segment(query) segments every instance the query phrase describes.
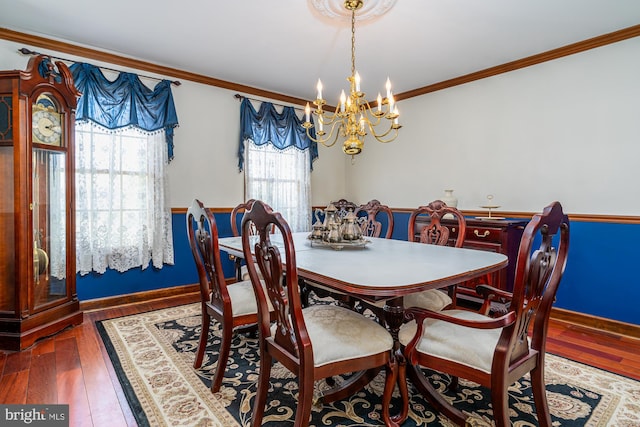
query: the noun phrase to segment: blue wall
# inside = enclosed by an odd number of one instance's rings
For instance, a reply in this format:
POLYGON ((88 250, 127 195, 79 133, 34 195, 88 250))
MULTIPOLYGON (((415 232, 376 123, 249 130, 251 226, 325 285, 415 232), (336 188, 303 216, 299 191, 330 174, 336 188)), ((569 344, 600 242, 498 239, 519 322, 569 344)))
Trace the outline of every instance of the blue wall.
MULTIPOLYGON (((557 295, 556 307, 587 314, 634 324, 640 324, 640 312, 637 308, 637 303, 640 299, 640 281, 635 271, 636 259, 635 242, 640 241, 640 225, 593 222, 571 221, 570 249, 567 267, 557 295)), ((159 270, 150 266, 143 270, 135 269, 122 273, 109 270, 103 275, 91 274, 77 277, 77 290, 80 301, 195 283, 198 279, 186 235, 184 214, 173 214, 175 265, 166 266, 159 270)), ((407 225, 409 213, 399 212, 394 214, 394 239, 407 240, 407 225)), ((231 236, 229 213, 215 213, 221 237, 231 236)), ((233 263, 223 254, 225 277, 234 277, 233 263)))
MULTIPOLYGON (((165 265, 161 270, 150 266, 145 269, 132 269, 122 273, 108 269, 105 274, 92 273, 84 276, 77 275, 77 293, 80 301, 126 294, 151 290, 198 283, 198 277, 186 234, 185 214, 173 214, 172 222, 174 242, 174 265, 165 265)), ((230 213, 215 215, 220 237, 231 236, 230 213)), ((221 258, 225 276, 230 278, 235 276, 234 264, 223 254, 221 258)))
POLYGON ((600 223, 571 221, 570 246, 566 270, 559 288, 557 296, 556 307, 635 324, 640 324, 640 311, 637 307, 637 302, 640 297, 640 281, 634 266, 637 262, 635 244, 640 240, 640 225, 630 224, 600 223))

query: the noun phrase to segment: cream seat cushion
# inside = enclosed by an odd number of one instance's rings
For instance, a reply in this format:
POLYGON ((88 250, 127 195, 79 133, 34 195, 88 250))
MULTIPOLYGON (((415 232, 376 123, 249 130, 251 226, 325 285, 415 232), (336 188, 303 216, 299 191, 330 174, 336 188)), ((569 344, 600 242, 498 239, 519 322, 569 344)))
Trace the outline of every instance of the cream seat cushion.
MULTIPOLYGON (((421 353, 432 355, 444 359, 456 362, 489 373, 491 372, 492 361, 495 349, 501 333, 503 329, 477 329, 460 326, 449 322, 433 319, 425 319, 423 335, 417 346, 417 350, 421 353)), ((464 310, 446 310, 442 313, 461 319, 472 320, 489 320, 490 318, 475 312, 464 310)), ((401 344, 406 346, 415 335, 417 327, 415 321, 403 324, 399 332, 399 340, 401 344)))
MULTIPOLYGON (((233 317, 250 314, 257 314, 257 300, 250 280, 232 283, 226 286, 231 300, 232 312, 233 317)), ((267 303, 270 311, 274 311, 270 302, 268 299, 267 303)), ((265 284, 262 281, 263 289, 265 284)))
MULTIPOLYGON (((367 356, 391 350, 393 346, 393 339, 386 329, 374 321, 358 313, 343 307, 329 304, 315 304, 302 310, 304 320, 312 345, 315 367, 321 366, 335 362, 367 356)), ((275 330, 275 323, 272 327, 272 334, 275 330)))
POLYGON ((406 295, 404 298, 404 307, 418 307, 434 311, 441 311, 446 307, 451 305, 453 301, 449 295, 445 292, 437 289, 433 289, 406 295))
MULTIPOLYGON (((240 273, 242 281, 250 281, 250 277, 248 272, 248 268, 246 265, 242 265, 240 271, 240 273)), ((258 275, 262 280, 262 275, 259 269, 258 270, 258 275)))
MULTIPOLYGON (((411 294, 403 296, 403 304, 405 308, 412 307, 418 307, 434 311, 440 311, 454 302, 451 299, 448 294, 437 289, 432 289, 411 294)), ((367 302, 367 304, 371 304, 382 309, 386 303, 386 299, 374 302, 367 302)))

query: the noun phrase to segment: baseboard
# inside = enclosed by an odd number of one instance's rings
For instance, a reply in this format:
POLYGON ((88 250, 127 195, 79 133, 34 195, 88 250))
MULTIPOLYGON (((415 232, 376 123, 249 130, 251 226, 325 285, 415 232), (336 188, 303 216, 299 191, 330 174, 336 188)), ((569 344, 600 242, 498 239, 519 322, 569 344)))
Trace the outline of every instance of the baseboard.
POLYGON ((93 299, 80 302, 80 310, 85 311, 98 310, 123 305, 150 301, 156 299, 164 299, 174 297, 183 297, 186 295, 199 293, 199 284, 192 284, 190 285, 183 285, 174 287, 158 289, 128 294, 102 298, 93 299))
POLYGON ((550 316, 552 319, 575 324, 621 335, 624 335, 640 339, 640 325, 632 324, 604 318, 563 309, 553 307, 550 316))

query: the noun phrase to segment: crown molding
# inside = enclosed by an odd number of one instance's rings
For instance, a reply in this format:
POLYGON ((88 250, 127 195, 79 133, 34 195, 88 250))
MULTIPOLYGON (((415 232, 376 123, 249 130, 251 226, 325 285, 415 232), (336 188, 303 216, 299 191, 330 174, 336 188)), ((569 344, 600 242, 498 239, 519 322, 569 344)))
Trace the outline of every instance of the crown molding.
MULTIPOLYGON (((11 41, 53 50, 64 53, 140 70, 170 77, 218 87, 256 96, 304 106, 307 102, 306 100, 210 77, 203 75, 105 52, 43 37, 19 32, 0 27, 0 38, 11 41)), ((640 36, 640 24, 630 27, 538 54, 500 65, 395 95, 396 100, 406 99, 437 91, 527 67, 640 36)))
POLYGON ((418 96, 490 77, 524 68, 560 58, 636 37, 640 35, 640 24, 627 28, 568 45, 545 52, 500 65, 475 72, 395 95, 396 100, 400 100, 418 96))
POLYGON ((263 90, 186 71, 114 54, 34 35, 19 32, 0 27, 0 39, 21 43, 85 58, 99 61, 161 75, 213 86, 256 96, 280 101, 297 105, 305 105, 307 101, 302 99, 289 96, 274 92, 263 90))

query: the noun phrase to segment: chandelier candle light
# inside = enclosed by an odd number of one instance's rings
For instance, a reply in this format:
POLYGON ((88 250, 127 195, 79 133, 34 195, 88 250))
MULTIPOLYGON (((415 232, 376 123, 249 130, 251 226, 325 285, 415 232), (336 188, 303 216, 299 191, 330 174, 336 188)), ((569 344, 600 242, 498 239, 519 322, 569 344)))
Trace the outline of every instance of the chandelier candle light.
POLYGON ((398 122, 399 113, 392 94, 390 81, 387 77, 386 88, 386 97, 382 98, 379 92, 377 99, 377 108, 373 108, 365 98, 365 94, 360 90, 360 77, 355 67, 355 11, 363 7, 363 0, 345 0, 344 4, 345 8, 351 11, 351 28, 352 32, 351 45, 351 75, 347 79, 350 84, 350 92, 348 98, 343 90, 340 96, 339 103, 333 114, 329 115, 322 109, 326 102, 322 97, 322 83, 318 79, 317 90, 317 98, 313 103, 316 107, 313 112, 317 126, 315 138, 311 136, 309 130, 314 126, 311 122, 311 108, 308 102, 305 108, 305 121, 302 125, 306 130, 307 135, 311 140, 329 147, 333 146, 337 141, 338 137, 346 138, 343 145, 344 153, 353 157, 362 151, 367 130, 380 142, 385 143, 393 141, 397 136, 401 126, 398 122), (383 123, 387 123, 389 128, 376 131, 377 127, 383 123), (328 128, 328 133, 324 128, 328 128))

